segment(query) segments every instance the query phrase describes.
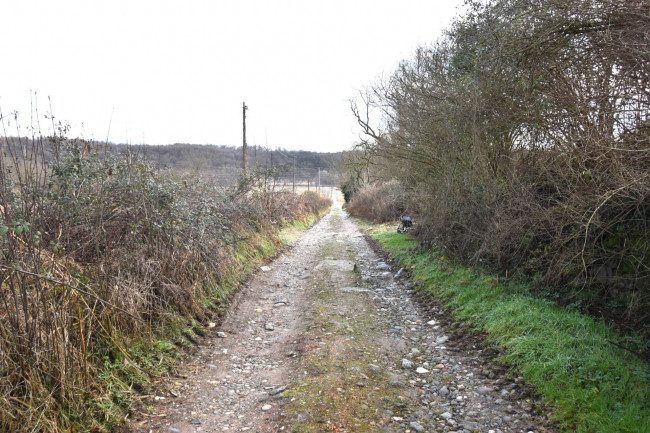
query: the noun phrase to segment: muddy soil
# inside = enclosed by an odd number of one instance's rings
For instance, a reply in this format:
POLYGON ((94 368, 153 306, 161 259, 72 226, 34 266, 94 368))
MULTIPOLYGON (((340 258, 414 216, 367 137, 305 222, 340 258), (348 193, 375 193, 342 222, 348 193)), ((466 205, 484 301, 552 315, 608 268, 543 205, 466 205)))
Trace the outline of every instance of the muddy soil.
POLYGON ((220 326, 206 331, 211 335, 201 343, 196 354, 185 360, 179 377, 169 378, 158 394, 135 417, 129 428, 133 432, 356 432, 554 432, 547 410, 528 390, 521 378, 506 376, 505 369, 489 360, 495 353, 483 344, 482 339, 450 320, 439 307, 418 303, 407 279, 394 276, 398 271, 374 252, 357 226, 340 207, 335 206, 331 212, 301 237, 293 246, 256 274, 236 296, 220 326))

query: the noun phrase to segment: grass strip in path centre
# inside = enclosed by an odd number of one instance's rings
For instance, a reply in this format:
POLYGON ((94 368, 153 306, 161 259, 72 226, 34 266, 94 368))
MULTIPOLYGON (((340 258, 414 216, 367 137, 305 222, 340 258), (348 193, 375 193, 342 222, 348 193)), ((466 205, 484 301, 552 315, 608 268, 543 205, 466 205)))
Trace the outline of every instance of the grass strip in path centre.
POLYGON ((609 433, 616 432, 650 432, 650 369, 647 363, 617 345, 625 346, 625 341, 605 324, 585 315, 562 308, 549 301, 533 297, 529 287, 523 284, 503 283, 495 276, 452 263, 445 256, 423 248, 411 236, 396 233, 381 226, 370 230, 371 236, 398 260, 401 266, 410 270, 417 290, 442 301, 454 316, 489 334, 490 342, 503 347, 503 354, 499 359, 524 377, 555 409, 554 415, 564 431, 609 433))

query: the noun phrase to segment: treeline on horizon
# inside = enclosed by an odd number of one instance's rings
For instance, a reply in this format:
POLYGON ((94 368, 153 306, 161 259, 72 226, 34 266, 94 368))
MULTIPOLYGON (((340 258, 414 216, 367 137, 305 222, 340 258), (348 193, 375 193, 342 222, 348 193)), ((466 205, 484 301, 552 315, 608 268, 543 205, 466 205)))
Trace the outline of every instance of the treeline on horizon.
MULTIPOLYGON (((219 178, 222 183, 232 182, 241 174, 242 162, 242 147, 219 145, 205 145, 182 143, 166 145, 145 145, 119 144, 100 142, 85 142, 92 151, 106 152, 110 154, 136 153, 144 157, 160 169, 170 169, 177 172, 202 174, 219 178)), ((334 186, 338 185, 341 159, 346 152, 336 152, 328 153, 300 150, 296 151, 258 146, 248 146, 248 165, 251 170, 265 170, 274 169, 276 176, 284 180, 293 179, 294 156, 297 182, 317 182, 319 167, 321 175, 321 185, 334 186)), ((52 161, 54 150, 48 138, 44 137, 38 140, 42 143, 43 156, 46 161, 52 161)), ((33 139, 27 138, 7 137, 3 142, 12 146, 17 146, 19 142, 31 146, 33 139)))
MULTIPOLYGON (((201 145, 181 143, 167 145, 139 145, 134 147, 153 162, 160 165, 188 169, 201 169, 216 167, 242 167, 242 147, 219 145, 201 145)), ((288 167, 293 166, 293 158, 295 158, 297 166, 306 168, 337 169, 342 152, 326 153, 299 150, 295 151, 258 146, 248 146, 248 163, 250 167, 288 167)))
POLYGON ((404 213, 414 214, 418 239, 467 264, 491 268, 504 278, 516 275, 534 282, 541 294, 564 305, 584 309, 600 317, 616 313, 620 323, 647 334, 650 330, 650 72, 650 10, 647 0, 496 0, 466 2, 467 13, 456 19, 445 35, 431 45, 419 47, 412 59, 404 60, 390 77, 367 88, 351 107, 366 137, 348 157, 348 171, 343 186, 352 212, 379 220, 390 220, 404 213))

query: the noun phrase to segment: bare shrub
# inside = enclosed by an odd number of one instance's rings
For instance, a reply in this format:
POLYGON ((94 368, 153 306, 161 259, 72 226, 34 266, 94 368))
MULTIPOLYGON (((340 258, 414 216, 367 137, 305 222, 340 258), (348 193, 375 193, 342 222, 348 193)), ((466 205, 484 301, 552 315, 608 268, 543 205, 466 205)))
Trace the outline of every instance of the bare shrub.
POLYGON ((117 393, 104 388, 114 381, 127 381, 121 393, 146 380, 147 368, 130 350, 131 343, 157 339, 174 321, 204 319, 206 298, 218 302, 228 296, 225 287, 241 270, 241 252, 257 248, 257 243, 277 226, 316 209, 322 210, 324 203, 274 190, 272 173, 255 173, 228 189, 196 177, 172 177, 162 175, 136 155, 115 156, 98 152, 90 142, 52 137, 57 153, 50 164, 44 163, 43 139, 0 143, 0 333, 0 431, 103 430, 108 406, 123 404, 117 393))
POLYGON ((406 212, 406 195, 405 190, 398 181, 394 180, 380 184, 371 184, 364 187, 355 195, 347 206, 347 210, 353 215, 372 221, 379 222, 395 221, 406 212))
MULTIPOLYGON (((468 14, 458 19, 445 37, 431 46, 418 49, 413 59, 402 62, 392 77, 369 88, 352 107, 365 137, 360 147, 372 158, 372 173, 381 173, 377 183, 395 178, 408 189, 408 208, 418 213, 418 234, 423 241, 440 246, 468 263, 487 265, 503 274, 522 273, 556 289, 550 295, 560 302, 602 307, 598 315, 624 305, 624 320, 641 331, 650 319, 650 237, 648 211, 650 204, 650 104, 648 64, 650 60, 650 14, 647 1, 597 0, 535 2, 526 0, 468 1, 468 14), (383 116, 379 126, 370 124, 374 114, 383 116)), ((374 215, 374 201, 358 192, 358 214, 374 215)))
POLYGON ((316 192, 312 191, 303 191, 299 197, 306 213, 318 215, 319 214, 332 206, 333 202, 330 198, 324 197, 316 192))

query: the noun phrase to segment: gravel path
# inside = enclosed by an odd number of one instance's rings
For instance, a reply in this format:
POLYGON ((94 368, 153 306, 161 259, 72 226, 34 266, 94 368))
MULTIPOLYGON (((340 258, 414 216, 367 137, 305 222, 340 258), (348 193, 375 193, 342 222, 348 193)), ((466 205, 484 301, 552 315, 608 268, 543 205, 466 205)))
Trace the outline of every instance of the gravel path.
POLYGON ((182 367, 183 378, 170 379, 164 392, 159 393, 149 415, 132 422, 130 429, 135 432, 326 432, 330 431, 347 432, 555 432, 538 401, 530 394, 520 378, 506 378, 501 367, 489 361, 490 349, 483 349, 482 337, 465 332, 462 324, 452 322, 435 306, 424 306, 415 299, 408 280, 394 275, 399 271, 374 253, 356 225, 336 206, 326 217, 304 234, 296 244, 257 274, 237 295, 223 322, 182 367))

